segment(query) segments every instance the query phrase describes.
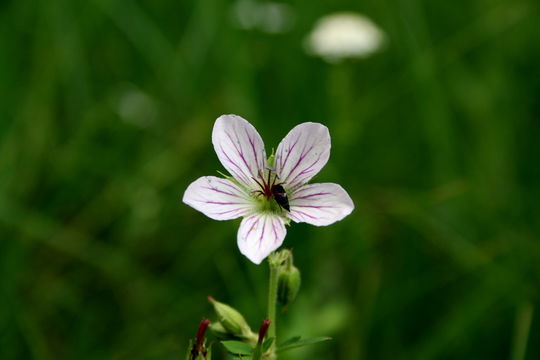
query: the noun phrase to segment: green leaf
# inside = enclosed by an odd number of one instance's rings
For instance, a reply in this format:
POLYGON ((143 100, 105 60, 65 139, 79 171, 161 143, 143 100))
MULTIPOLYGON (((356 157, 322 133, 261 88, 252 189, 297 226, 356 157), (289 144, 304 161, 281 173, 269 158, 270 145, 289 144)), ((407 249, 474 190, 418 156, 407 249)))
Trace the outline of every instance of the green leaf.
POLYGON ((264 341, 262 345, 261 344, 257 344, 252 354, 252 360, 258 360, 262 359, 263 353, 265 353, 271 347, 273 343, 275 338, 273 336, 272 338, 268 338, 264 341))
POLYGON ((296 338, 294 338, 287 341, 279 347, 276 351, 277 353, 287 351, 292 349, 301 347, 317 343, 327 341, 332 339, 329 337, 316 337, 303 339, 296 337, 299 338, 295 341, 291 341, 296 338))
POLYGON ((282 347, 290 344, 295 343, 301 339, 301 336, 295 336, 285 341, 278 346, 278 347, 282 347))
POLYGON ((254 350, 252 354, 252 359, 255 360, 261 360, 262 358, 262 347, 259 345, 257 345, 254 350))
POLYGON ((221 342, 226 349, 233 354, 245 355, 249 355, 252 353, 253 349, 249 344, 243 342, 231 340, 229 341, 221 341, 221 342))
POLYGON ((269 349, 272 345, 275 339, 274 337, 270 337, 272 338, 267 338, 264 342, 262 348, 263 353, 269 350, 269 349))

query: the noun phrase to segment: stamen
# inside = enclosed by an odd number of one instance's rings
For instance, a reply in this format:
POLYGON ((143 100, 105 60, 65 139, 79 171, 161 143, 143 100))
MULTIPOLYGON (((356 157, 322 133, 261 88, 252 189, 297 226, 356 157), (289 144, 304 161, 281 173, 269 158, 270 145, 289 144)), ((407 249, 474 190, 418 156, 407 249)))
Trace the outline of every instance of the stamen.
POLYGON ((264 195, 263 191, 259 190, 254 190, 250 192, 253 194, 255 194, 256 192, 257 196, 264 195))
POLYGON ((262 189, 264 190, 265 188, 265 186, 258 181, 255 177, 252 177, 252 178, 261 188, 262 189))
POLYGON ((270 171, 269 169, 268 174, 267 181, 267 185, 270 185, 271 169, 270 171))
POLYGON ((271 187, 273 187, 275 185, 276 181, 279 177, 278 176, 276 172, 275 175, 275 176, 272 182, 271 187))
POLYGON ((254 190, 250 192, 253 194, 257 194, 257 196, 262 195, 268 199, 272 198, 273 196, 272 190, 273 186, 278 185, 285 184, 279 181, 279 177, 275 169, 267 165, 263 170, 258 169, 258 177, 251 177, 257 183, 261 190, 254 190), (268 170, 268 173, 265 177, 264 170, 268 170))

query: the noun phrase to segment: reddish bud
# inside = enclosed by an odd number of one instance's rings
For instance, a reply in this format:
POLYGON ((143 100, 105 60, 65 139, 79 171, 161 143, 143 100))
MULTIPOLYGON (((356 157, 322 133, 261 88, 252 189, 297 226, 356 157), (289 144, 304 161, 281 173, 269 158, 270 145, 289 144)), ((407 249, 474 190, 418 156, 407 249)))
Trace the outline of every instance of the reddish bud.
POLYGON ((260 327, 258 337, 258 342, 259 346, 263 341, 271 322, 267 317, 266 319, 264 319, 260 327))
POLYGON ((204 341, 204 336, 207 329, 210 323, 210 322, 207 318, 202 318, 197 333, 197 339, 196 337, 197 342, 196 345, 199 350, 202 346, 204 341))
POLYGON ((206 358, 207 350, 204 345, 204 336, 207 329, 210 323, 209 319, 202 318, 196 335, 196 342, 193 346, 190 352, 191 355, 189 360, 193 359, 194 360, 199 358, 199 355, 203 356, 203 358, 206 358))

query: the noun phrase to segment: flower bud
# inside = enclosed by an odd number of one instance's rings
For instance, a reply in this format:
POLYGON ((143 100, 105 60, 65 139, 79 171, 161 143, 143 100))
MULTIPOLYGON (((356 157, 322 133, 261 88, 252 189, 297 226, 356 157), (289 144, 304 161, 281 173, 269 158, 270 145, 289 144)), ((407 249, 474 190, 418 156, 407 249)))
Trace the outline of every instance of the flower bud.
POLYGON ((197 332, 196 339, 196 346, 201 349, 204 345, 204 336, 208 327, 210 323, 209 319, 202 318, 197 332))
POLYGON ((278 301, 282 306, 286 306, 291 303, 296 297, 299 291, 301 282, 301 278, 300 271, 293 264, 289 264, 282 267, 278 276, 278 301))
POLYGON ((195 340, 195 341, 190 340, 189 350, 186 356, 186 360, 211 360, 211 350, 210 346, 206 347, 205 343, 205 339, 204 335, 210 323, 208 319, 203 318, 200 323, 195 340))
POLYGON ((267 332, 270 325, 271 325, 271 321, 267 318, 265 319, 264 319, 260 327, 258 335, 258 344, 260 345, 262 344, 267 332))
POLYGON ((213 305, 217 315, 219 321, 228 334, 233 336, 240 337, 249 337, 253 334, 251 330, 245 319, 240 312, 230 306, 223 303, 216 301, 214 298, 210 297, 208 299, 213 305))
MULTIPOLYGON (((271 324, 271 321, 267 318, 265 319, 264 319, 259 329, 257 343, 253 351, 252 355, 252 359, 257 360, 259 360, 263 358, 263 353, 265 350, 265 346, 264 339, 271 324)), ((271 357, 269 358, 273 358, 275 357, 271 357)))
POLYGON ((220 322, 212 322, 209 327, 210 331, 219 339, 222 340, 226 340, 231 338, 232 337, 229 333, 223 326, 220 322))

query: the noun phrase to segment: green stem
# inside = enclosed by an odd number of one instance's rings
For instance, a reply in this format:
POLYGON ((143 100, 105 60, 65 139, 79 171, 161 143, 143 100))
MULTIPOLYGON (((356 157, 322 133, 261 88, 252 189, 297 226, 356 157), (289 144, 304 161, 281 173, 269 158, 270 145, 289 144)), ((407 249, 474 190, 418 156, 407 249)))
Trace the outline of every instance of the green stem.
POLYGON ((527 302, 519 306, 516 316, 514 338, 511 360, 521 360, 525 359, 527 344, 532 321, 533 314, 534 310, 532 303, 527 302))
MULTIPOLYGON (((277 296, 278 280, 278 276, 279 264, 276 264, 273 260, 273 253, 269 258, 268 263, 269 261, 270 275, 269 281, 268 302, 268 318, 271 322, 268 330, 268 337, 276 339, 276 312, 277 296)), ((271 351, 273 354, 274 345, 272 345, 271 351)), ((274 342, 275 345, 275 339, 274 342)))

